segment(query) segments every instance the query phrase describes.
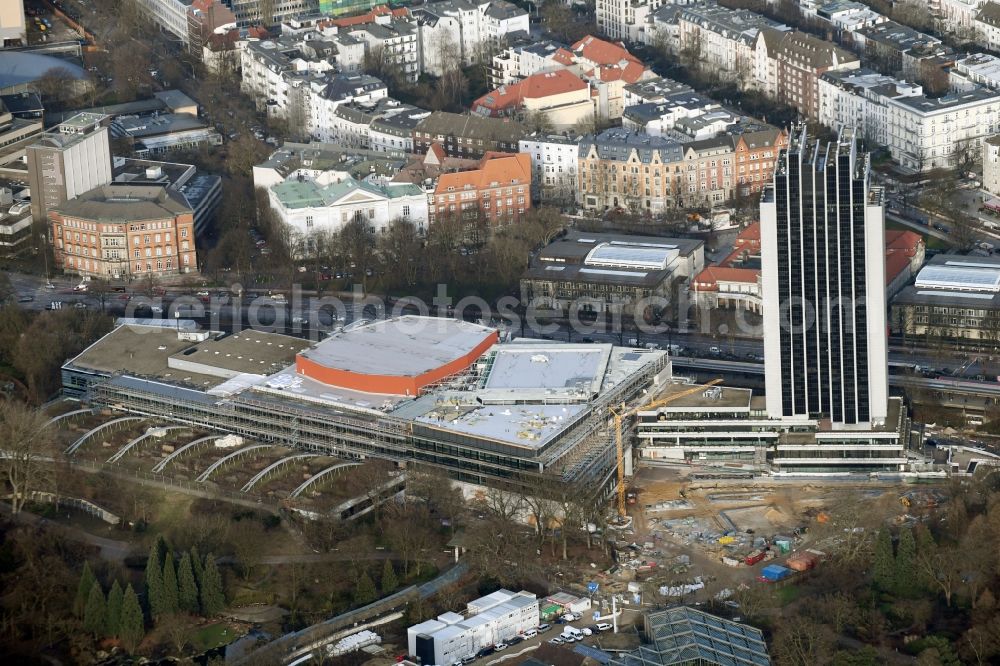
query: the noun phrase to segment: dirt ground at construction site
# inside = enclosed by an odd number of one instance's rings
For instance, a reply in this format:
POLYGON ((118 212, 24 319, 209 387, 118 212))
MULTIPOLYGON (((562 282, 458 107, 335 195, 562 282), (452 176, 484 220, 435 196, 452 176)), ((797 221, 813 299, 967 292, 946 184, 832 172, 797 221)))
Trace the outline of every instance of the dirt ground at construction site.
POLYGON ((660 467, 639 469, 630 486, 636 494, 634 503, 627 506, 633 527, 620 533, 618 587, 624 588, 629 581, 633 592, 641 587, 647 603, 665 603, 727 597, 729 592, 744 584, 757 585, 764 566, 772 562, 783 565, 792 554, 810 549, 821 551, 838 540, 837 532, 826 525, 830 515, 840 513, 847 504, 871 507, 871 513, 891 518, 896 513, 902 518, 908 510, 899 500, 906 487, 880 482, 798 481, 794 483, 763 479, 727 479, 691 480, 685 471, 660 467), (764 559, 747 565, 758 551, 764 559))

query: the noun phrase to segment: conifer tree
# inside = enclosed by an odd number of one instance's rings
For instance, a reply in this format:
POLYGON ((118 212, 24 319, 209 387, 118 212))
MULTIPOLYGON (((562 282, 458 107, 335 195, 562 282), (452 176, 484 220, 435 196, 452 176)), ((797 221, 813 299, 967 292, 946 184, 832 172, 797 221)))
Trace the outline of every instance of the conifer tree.
POLYGON ((887 529, 882 528, 877 535, 874 549, 873 564, 873 581, 880 590, 892 590, 895 576, 895 564, 891 537, 887 529))
POLYGON ((203 616, 212 617, 218 614, 226 607, 221 575, 216 565, 213 554, 209 553, 205 558, 203 579, 200 591, 201 608, 203 616))
POLYGON ((163 597, 164 593, 162 580, 163 568, 160 558, 159 541, 151 547, 145 572, 145 582, 147 602, 150 618, 154 620, 164 614, 163 597))
POLYGON ((104 635, 111 637, 116 637, 120 635, 121 616, 123 600, 123 591, 119 583, 116 578, 113 583, 108 595, 105 619, 105 624, 104 635))
POLYGON ((73 606, 74 614, 78 617, 82 618, 84 613, 85 607, 89 598, 90 591, 96 579, 95 578, 89 565, 89 562, 85 561, 78 586, 73 606))
POLYGON ((395 591, 398 586, 398 580, 391 559, 386 559, 384 565, 380 585, 381 591, 384 596, 395 591))
POLYGON ((145 634, 142 611, 137 597, 130 583, 124 592, 122 606, 119 632, 119 636, 125 649, 130 653, 134 653, 145 634))
POLYGON ((190 551, 191 562, 196 584, 200 590, 202 583, 204 571, 203 559, 202 559, 198 550, 197 546, 193 546, 190 551))
POLYGON ((83 622, 85 630, 90 633, 96 638, 100 637, 104 634, 106 619, 106 600, 102 589, 100 583, 95 580, 92 586, 85 606, 83 622))
POLYGON ((364 605, 370 603, 375 600, 377 595, 374 583, 368 573, 364 571, 357 581, 354 594, 354 600, 357 605, 364 605))
POLYGON ((178 598, 180 610, 192 614, 197 614, 199 611, 198 587, 197 586, 190 553, 184 553, 179 563, 177 576, 178 582, 178 598))
POLYGON ((172 553, 167 552, 164 560, 162 580, 163 594, 163 613, 169 615, 178 612, 179 608, 179 594, 177 574, 172 553))
POLYGON ((895 558, 894 575, 894 593, 904 596, 911 596, 916 590, 917 585, 916 562, 916 543, 912 530, 908 527, 904 527, 900 532, 899 541, 895 558))

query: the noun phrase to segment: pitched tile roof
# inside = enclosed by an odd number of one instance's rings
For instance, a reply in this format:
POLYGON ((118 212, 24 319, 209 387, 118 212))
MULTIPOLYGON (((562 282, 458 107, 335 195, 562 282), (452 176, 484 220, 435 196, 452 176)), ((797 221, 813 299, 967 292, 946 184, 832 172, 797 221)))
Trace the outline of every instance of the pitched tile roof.
POLYGON ((322 22, 321 26, 326 27, 331 26, 344 27, 344 28, 363 24, 375 22, 378 17, 390 16, 395 18, 404 17, 409 15, 409 11, 406 7, 391 9, 386 5, 379 5, 372 8, 369 12, 355 16, 331 19, 322 22))
POLYGON ((587 84, 580 77, 568 70, 558 70, 551 72, 544 72, 532 75, 515 84, 503 86, 486 94, 473 102, 472 107, 476 112, 485 115, 500 115, 506 111, 515 109, 523 105, 526 99, 537 99, 587 89, 587 84))
POLYGON ((641 64, 638 58, 629 53, 622 43, 613 43, 588 35, 575 43, 570 48, 573 53, 592 62, 597 65, 616 65, 624 61, 634 62, 641 64))
POLYGON ((692 279, 697 291, 705 291, 718 290, 718 282, 735 282, 753 284, 757 284, 760 273, 760 269, 726 267, 720 266, 710 266, 705 268, 692 279))
POLYGON ((910 265, 910 258, 903 253, 897 252, 887 253, 885 264, 885 281, 887 285, 891 283, 897 277, 910 265))
POLYGON ((470 188, 480 189, 496 185, 513 184, 528 185, 531 181, 531 164, 530 155, 526 153, 509 154, 501 153, 487 153, 480 162, 479 168, 474 170, 443 174, 439 177, 435 190, 436 194, 452 191, 459 191, 470 188))
POLYGON ((907 256, 913 256, 918 250, 920 245, 923 241, 922 237, 915 232, 910 230, 890 229, 885 231, 885 241, 887 254, 901 254, 907 256))

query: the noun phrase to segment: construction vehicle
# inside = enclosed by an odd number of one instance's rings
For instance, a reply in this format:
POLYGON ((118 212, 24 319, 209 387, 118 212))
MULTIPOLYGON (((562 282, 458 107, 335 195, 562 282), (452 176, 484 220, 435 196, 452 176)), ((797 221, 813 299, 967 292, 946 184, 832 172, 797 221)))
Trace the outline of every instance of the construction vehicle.
POLYGON ((651 410, 667 405, 676 400, 693 394, 721 383, 723 379, 719 378, 702 385, 698 385, 678 392, 663 398, 629 409, 622 403, 619 408, 611 408, 616 445, 617 477, 617 508, 619 519, 623 521, 627 520, 626 501, 625 470, 623 435, 623 423, 625 419, 633 416, 640 411, 651 410))

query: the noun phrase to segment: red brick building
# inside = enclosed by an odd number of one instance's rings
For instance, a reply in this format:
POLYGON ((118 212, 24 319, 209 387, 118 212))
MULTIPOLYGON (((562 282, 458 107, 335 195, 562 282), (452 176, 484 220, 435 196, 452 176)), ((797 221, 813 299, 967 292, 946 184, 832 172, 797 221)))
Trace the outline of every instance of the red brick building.
POLYGON ((56 266, 68 273, 111 279, 127 279, 197 272, 193 211, 180 193, 161 186, 148 186, 111 184, 91 190, 49 212, 50 232, 56 266))
POLYGON ((528 154, 488 153, 481 159, 478 169, 442 174, 439 178, 430 202, 430 222, 448 215, 459 215, 466 220, 486 219, 491 227, 496 227, 519 222, 531 207, 531 160, 528 154))

